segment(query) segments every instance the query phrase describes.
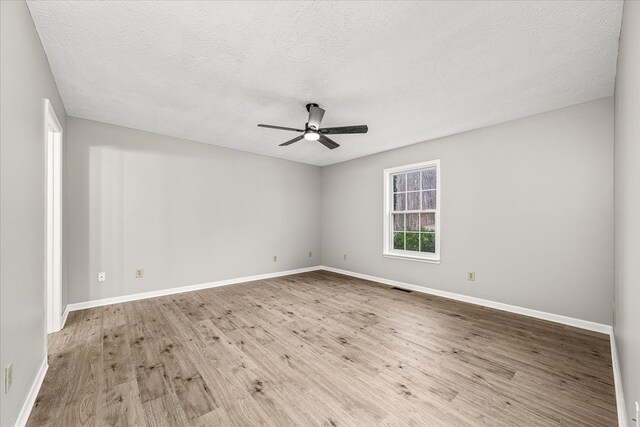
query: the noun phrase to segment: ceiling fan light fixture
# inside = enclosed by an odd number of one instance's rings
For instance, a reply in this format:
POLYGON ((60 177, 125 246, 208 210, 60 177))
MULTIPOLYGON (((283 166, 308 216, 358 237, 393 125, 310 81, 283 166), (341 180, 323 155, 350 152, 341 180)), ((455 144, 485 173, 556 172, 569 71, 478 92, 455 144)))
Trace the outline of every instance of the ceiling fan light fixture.
POLYGON ((281 147, 288 146, 301 140, 313 141, 317 141, 327 148, 332 150, 341 146, 326 135, 339 134, 360 134, 367 133, 368 129, 366 125, 347 126, 324 128, 320 128, 325 111, 316 104, 311 104, 307 104, 306 108, 309 113, 309 117, 304 129, 299 129, 287 127, 262 124, 258 124, 259 127, 298 132, 302 133, 292 139, 280 144, 281 147))
POLYGON ((305 140, 311 141, 315 141, 319 140, 320 136, 319 133, 318 133, 314 131, 307 131, 303 136, 305 140))

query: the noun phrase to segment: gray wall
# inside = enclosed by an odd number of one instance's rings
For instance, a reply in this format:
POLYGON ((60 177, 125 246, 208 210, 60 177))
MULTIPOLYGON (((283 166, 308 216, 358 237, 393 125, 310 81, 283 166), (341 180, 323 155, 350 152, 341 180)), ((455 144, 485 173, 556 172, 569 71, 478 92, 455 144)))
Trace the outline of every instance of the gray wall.
POLYGON ((634 401, 640 401, 640 149, 640 3, 636 2, 626 1, 624 5, 615 92, 615 274, 615 317, 614 330, 621 366, 626 407, 629 421, 635 416, 634 401))
POLYGON ((613 107, 611 97, 568 108, 426 142, 322 168, 322 252, 324 265, 519 306, 606 324, 612 324, 613 241, 613 107), (383 169, 432 159, 441 159, 442 192, 441 265, 383 257, 383 169), (465 280, 468 271, 476 271, 476 282, 465 280))
POLYGON ((73 303, 317 265, 320 259, 320 171, 318 167, 71 117, 68 121, 67 144, 67 193, 69 253, 69 303, 73 303), (99 271, 106 271, 107 282, 99 284, 96 276, 99 271), (135 279, 135 268, 144 268, 144 279, 135 279), (277 255, 278 261, 272 262, 272 255, 277 255))
POLYGON ((14 423, 45 355, 45 165, 44 98, 49 98, 64 129, 66 115, 46 57, 26 4, 22 2, 4 2, 0 3, 0 53, 1 130, 0 139, 0 233, 2 237, 0 247, 0 360, 2 383, 0 394, 0 425, 8 426, 14 423), (4 367, 13 361, 13 386, 8 395, 4 393, 4 367))

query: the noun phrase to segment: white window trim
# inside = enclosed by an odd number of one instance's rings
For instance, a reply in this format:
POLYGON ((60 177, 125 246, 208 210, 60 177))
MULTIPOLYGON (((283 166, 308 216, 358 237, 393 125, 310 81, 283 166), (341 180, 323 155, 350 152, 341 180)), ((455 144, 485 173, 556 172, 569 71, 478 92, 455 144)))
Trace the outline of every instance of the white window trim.
POLYGON ((441 192, 441 178, 440 159, 384 169, 383 174, 384 207, 383 218, 383 257, 402 259, 431 263, 440 263, 440 243, 442 238, 441 231, 441 204, 440 200, 441 192), (436 238, 435 253, 430 253, 400 250, 393 250, 391 235, 392 226, 391 205, 391 177, 393 174, 427 168, 436 166, 436 208, 435 212, 436 224, 435 232, 436 238))

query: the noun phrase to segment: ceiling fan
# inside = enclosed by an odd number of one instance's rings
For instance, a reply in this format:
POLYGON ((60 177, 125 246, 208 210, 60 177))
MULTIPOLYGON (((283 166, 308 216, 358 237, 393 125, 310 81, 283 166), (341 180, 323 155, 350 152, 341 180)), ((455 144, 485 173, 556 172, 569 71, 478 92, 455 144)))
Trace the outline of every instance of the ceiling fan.
POLYGON ((325 128, 320 128, 320 124, 322 120, 325 110, 319 108, 318 104, 311 103, 306 105, 306 108, 309 113, 309 117, 304 130, 300 129, 285 127, 262 124, 257 125, 261 127, 299 132, 304 133, 279 145, 282 146, 287 146, 304 139, 310 141, 318 141, 330 149, 334 149, 340 146, 340 145, 325 135, 367 133, 368 127, 364 125, 349 126, 325 128))

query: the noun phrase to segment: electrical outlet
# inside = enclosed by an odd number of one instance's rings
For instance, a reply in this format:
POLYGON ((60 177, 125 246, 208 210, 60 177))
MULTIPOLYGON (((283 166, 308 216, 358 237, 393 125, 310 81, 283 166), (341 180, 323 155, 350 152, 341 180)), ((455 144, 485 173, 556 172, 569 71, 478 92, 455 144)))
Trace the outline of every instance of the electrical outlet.
POLYGON ((135 272, 135 277, 138 278, 143 278, 144 274, 144 270, 142 269, 136 269, 135 272))
POLYGON ((345 254, 343 254, 343 260, 346 261, 347 259, 347 255, 345 254))
POLYGON ((105 282, 106 280, 106 272, 99 272, 97 278, 98 282, 105 282))
POLYGON ((273 262, 277 262, 277 255, 274 255, 273 258, 273 262))
POLYGON ((12 386, 13 378, 13 363, 11 362, 6 366, 5 373, 5 394, 7 394, 10 390, 12 386))
POLYGON ((475 281, 475 272, 468 272, 467 275, 467 280, 470 281, 475 281))
POLYGON ((312 251, 309 251, 308 253, 308 257, 311 258, 312 256, 312 251))

